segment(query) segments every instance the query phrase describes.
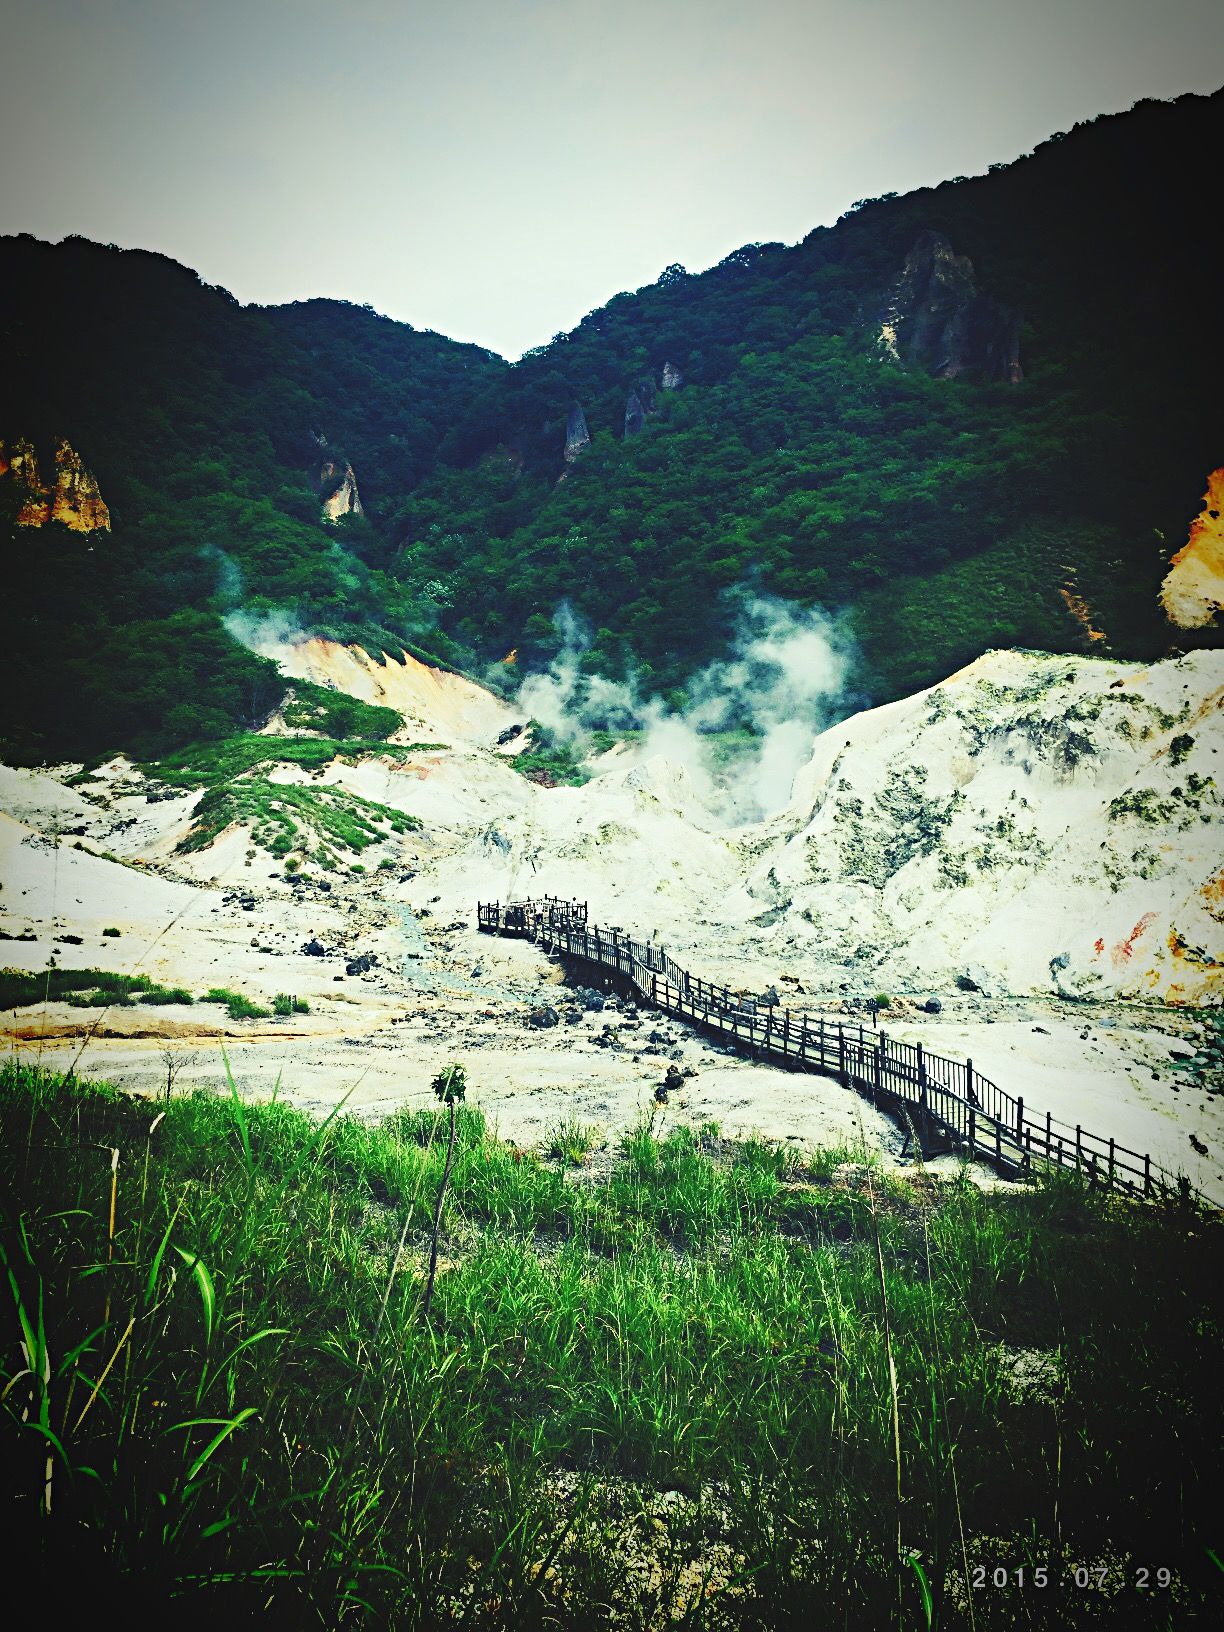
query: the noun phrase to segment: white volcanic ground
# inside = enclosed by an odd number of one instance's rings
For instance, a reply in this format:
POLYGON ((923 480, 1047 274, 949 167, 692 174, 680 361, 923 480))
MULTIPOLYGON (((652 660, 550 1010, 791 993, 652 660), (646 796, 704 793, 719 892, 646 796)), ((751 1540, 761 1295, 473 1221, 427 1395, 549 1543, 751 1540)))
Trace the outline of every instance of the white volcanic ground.
POLYGON ((600 1123, 612 1136, 653 1107, 653 1091, 672 1059, 697 1071, 661 1116, 810 1144, 866 1140, 895 1160, 901 1138, 883 1117, 829 1080, 752 1065, 657 1017, 578 1011, 537 949, 476 934, 475 901, 546 892, 588 899, 593 919, 657 935, 691 968, 752 990, 776 982, 787 1002, 837 1015, 877 992, 892 996, 886 1024, 896 1036, 963 1057, 1030 1105, 1150 1153, 1224 1199, 1224 1086, 1216 1063, 1187 1069, 1209 1033, 1196 1006, 1219 1003, 1224 989, 1220 800, 1224 659, 1206 651, 1148 666, 997 651, 929 691, 847 720, 818 737, 784 811, 752 828, 721 828, 682 766, 614 750, 584 788, 544 789, 516 774, 495 740, 517 718, 505 703, 461 677, 315 640, 277 651, 287 671, 402 710, 405 740, 442 744, 410 758, 277 771, 277 780, 336 784, 420 818, 423 827, 363 854, 367 874, 315 874, 296 886, 237 828, 203 851, 180 853, 197 795, 166 799, 123 759, 70 786, 74 766, 47 773, 0 769, 0 963, 27 969, 94 966, 145 973, 198 994, 217 984, 265 1001, 283 991, 310 1000, 310 1016, 234 1023, 215 1004, 82 1010, 51 1003, 0 1015, 11 1047, 145 1090, 165 1080, 164 1052, 189 1058, 178 1084, 224 1082, 223 1047, 241 1087, 322 1108, 342 1096, 370 1115, 407 1100, 426 1103, 430 1076, 451 1056, 465 1059, 478 1101, 507 1138, 536 1143, 564 1116, 600 1123), (545 999, 563 1012, 557 1029, 528 1028, 528 1008, 545 999), (343 972, 360 952, 380 960, 367 974, 343 972), (321 959, 301 951, 313 936, 328 949, 321 959), (929 1016, 918 1005, 934 994, 944 1009, 929 1016))

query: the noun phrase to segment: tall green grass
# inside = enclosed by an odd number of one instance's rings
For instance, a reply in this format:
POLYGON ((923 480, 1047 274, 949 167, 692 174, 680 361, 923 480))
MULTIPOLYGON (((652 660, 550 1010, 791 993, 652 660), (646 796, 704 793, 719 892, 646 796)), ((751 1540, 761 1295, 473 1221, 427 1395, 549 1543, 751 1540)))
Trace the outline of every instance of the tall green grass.
POLYGON ((820 1160, 643 1125, 625 1140, 606 1183, 590 1182, 493 1139, 473 1106, 459 1105, 432 1312, 419 1309, 447 1133, 446 1112, 404 1111, 376 1127, 342 1114, 320 1123, 287 1106, 198 1093, 162 1107, 9 1063, 0 1079, 4 1315, 0 1319, 0 1463, 10 1484, 6 1536, 49 1613, 81 1586, 90 1602, 192 1623, 250 1616, 294 1626, 642 1627, 1186 1625, 1212 1609, 1220 1417, 1218 1371, 1224 1295, 1218 1220, 1109 1202, 1063 1179, 1021 1196, 983 1195, 966 1183, 902 1185, 840 1152, 820 1160), (1076 1564, 1173 1566, 1177 1591, 964 1589, 964 1567, 1031 1568, 1043 1561, 1060 1576, 1076 1564))

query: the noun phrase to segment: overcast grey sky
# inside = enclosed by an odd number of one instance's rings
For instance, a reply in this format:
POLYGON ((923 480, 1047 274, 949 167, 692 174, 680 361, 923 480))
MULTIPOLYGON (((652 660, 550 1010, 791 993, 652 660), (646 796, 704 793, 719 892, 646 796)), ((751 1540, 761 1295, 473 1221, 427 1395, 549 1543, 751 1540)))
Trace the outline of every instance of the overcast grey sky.
POLYGON ((1085 117, 1224 83, 1224 4, 1212 0, 536 0, 0 0, 0 229, 58 238, 69 232, 172 254, 248 302, 335 295, 513 356, 565 329, 618 291, 652 281, 668 262, 701 270, 746 241, 798 239, 860 198, 981 171, 1085 117))

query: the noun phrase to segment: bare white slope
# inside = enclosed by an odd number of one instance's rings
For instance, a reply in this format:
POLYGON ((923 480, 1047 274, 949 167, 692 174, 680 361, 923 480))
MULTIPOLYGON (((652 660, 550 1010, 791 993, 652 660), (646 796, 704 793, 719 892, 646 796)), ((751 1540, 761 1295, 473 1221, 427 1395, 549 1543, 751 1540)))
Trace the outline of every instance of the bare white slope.
POLYGON ((277 661, 287 676, 330 686, 368 702, 391 707, 403 714, 407 729, 397 735, 406 740, 427 736, 429 740, 447 743, 490 742, 517 719, 507 704, 491 692, 463 676, 430 667, 404 652, 401 658, 372 656, 359 646, 346 646, 319 637, 293 642, 274 642, 257 648, 277 661))
POLYGON ((1200 652, 1149 666, 995 651, 933 689, 856 717, 824 733, 747 877, 766 944, 822 954, 901 988, 946 981, 976 965, 998 990, 1199 1001, 1224 995, 1221 787, 1224 783, 1224 653, 1200 652))

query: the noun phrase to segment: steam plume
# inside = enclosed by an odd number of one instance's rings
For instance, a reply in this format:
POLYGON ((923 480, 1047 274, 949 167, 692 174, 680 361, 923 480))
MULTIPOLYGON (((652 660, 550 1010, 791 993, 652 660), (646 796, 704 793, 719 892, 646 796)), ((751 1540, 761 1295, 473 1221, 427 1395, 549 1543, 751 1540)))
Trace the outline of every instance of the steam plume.
POLYGON ((687 768, 702 798, 716 815, 733 824, 757 820, 781 808, 789 797, 796 772, 809 756, 813 738, 846 710, 848 681, 855 655, 852 639, 840 623, 819 609, 802 608, 773 597, 740 593, 730 656, 700 671, 688 686, 689 702, 681 713, 670 709, 658 696, 643 697, 634 685, 584 673, 581 661, 590 644, 590 632, 567 604, 560 607, 553 621, 563 645, 547 672, 528 675, 519 691, 518 706, 562 741, 588 752, 594 728, 642 731, 637 756, 661 755, 687 768), (757 739, 747 761, 737 762, 732 786, 718 785, 710 734, 746 725, 757 739))

